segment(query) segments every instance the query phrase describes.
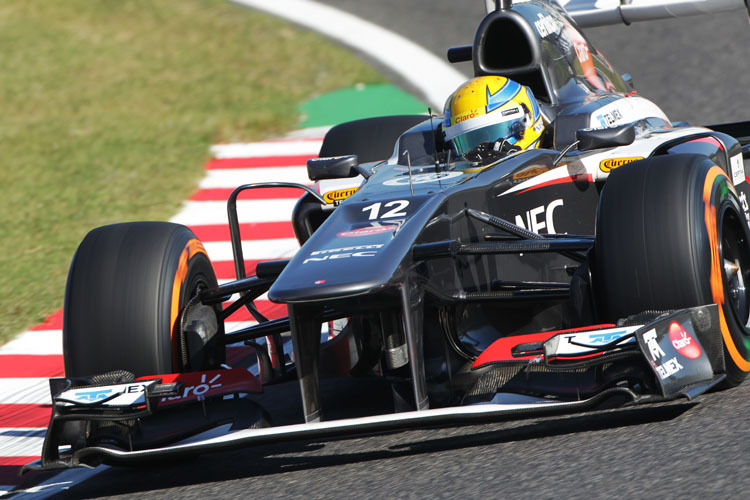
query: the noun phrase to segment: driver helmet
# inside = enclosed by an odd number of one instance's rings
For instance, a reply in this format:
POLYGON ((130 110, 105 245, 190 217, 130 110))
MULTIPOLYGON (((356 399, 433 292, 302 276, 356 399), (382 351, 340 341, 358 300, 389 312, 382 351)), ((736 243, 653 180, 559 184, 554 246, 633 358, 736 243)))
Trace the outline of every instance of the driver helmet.
POLYGON ((464 155, 484 142, 498 142, 505 143, 521 150, 538 147, 540 136, 544 130, 544 126, 539 107, 530 89, 510 79, 500 76, 480 76, 463 83, 447 100, 444 111, 445 119, 443 126, 445 137, 459 155, 464 155))

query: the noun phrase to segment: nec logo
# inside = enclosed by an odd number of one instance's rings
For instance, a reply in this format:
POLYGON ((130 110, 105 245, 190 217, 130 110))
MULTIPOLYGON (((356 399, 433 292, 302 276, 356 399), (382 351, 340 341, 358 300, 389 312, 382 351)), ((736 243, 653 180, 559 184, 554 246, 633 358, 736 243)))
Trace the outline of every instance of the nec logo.
POLYGON ((545 229, 547 233, 551 234, 556 233, 554 222, 554 213, 555 209, 564 205, 563 199, 556 199, 546 206, 541 205, 525 212, 525 221, 522 215, 515 215, 515 224, 524 229, 537 233, 545 229))

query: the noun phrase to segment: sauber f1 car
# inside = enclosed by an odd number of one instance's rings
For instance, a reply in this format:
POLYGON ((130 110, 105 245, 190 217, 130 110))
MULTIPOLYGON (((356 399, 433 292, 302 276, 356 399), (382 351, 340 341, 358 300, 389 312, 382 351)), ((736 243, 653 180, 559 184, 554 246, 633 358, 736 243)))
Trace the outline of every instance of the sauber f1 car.
MULTIPOLYGON (((63 339, 66 378, 50 380, 53 408, 41 461, 26 468, 54 469, 103 463, 128 465, 146 458, 180 456, 247 445, 421 426, 513 418, 696 397, 706 390, 739 385, 750 370, 750 217, 748 172, 742 160, 750 140, 750 122, 703 127, 671 122, 655 104, 637 95, 629 78, 620 76, 586 38, 575 19, 593 25, 681 11, 700 10, 706 2, 637 2, 602 10, 592 1, 562 2, 531 0, 498 2, 479 25, 473 45, 449 49, 449 61, 473 61, 476 76, 503 76, 529 88, 538 102, 537 146, 463 155, 448 141, 446 116, 408 115, 373 118, 340 124, 328 131, 318 157, 307 162, 312 186, 280 182, 238 186, 227 202, 237 280, 219 285, 204 247, 187 227, 161 222, 124 223, 94 229, 82 241, 71 265, 66 292, 63 339), (240 192, 282 187, 302 190, 291 220, 301 248, 291 260, 259 262, 248 277, 237 206, 240 192), (287 308, 288 317, 268 320, 253 303, 262 296, 287 308), (251 325, 227 334, 224 320, 242 307, 256 319, 251 325), (253 362, 230 359, 228 346, 245 345, 253 362)), ((743 7, 741 2, 716 2, 715 8, 743 7)))

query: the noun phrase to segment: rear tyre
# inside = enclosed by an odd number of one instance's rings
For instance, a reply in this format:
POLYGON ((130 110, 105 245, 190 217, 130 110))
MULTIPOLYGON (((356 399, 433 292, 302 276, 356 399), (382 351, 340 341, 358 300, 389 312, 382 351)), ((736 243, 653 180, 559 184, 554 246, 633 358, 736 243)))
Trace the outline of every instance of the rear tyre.
POLYGON ((750 372, 750 308, 746 286, 750 281, 750 233, 733 185, 723 170, 705 157, 690 155, 669 155, 640 161, 614 171, 609 177, 602 193, 597 216, 594 277, 596 302, 604 320, 612 321, 646 310, 669 310, 714 303, 719 304, 721 329, 727 373, 727 386, 737 386, 750 372))
POLYGON ((180 225, 161 222, 133 222, 100 227, 89 232, 78 248, 70 268, 65 297, 63 329, 64 370, 69 377, 88 376, 118 370, 125 370, 139 376, 215 367, 223 361, 223 348, 217 345, 223 331, 221 323, 216 320, 217 309, 196 304, 180 315, 200 287, 216 287, 217 281, 209 259, 201 243, 189 229, 180 225), (185 326, 193 325, 193 337, 180 338, 180 320, 185 326), (186 352, 188 343, 193 347, 192 352, 186 352), (199 335, 204 342, 196 341, 195 335, 199 335))

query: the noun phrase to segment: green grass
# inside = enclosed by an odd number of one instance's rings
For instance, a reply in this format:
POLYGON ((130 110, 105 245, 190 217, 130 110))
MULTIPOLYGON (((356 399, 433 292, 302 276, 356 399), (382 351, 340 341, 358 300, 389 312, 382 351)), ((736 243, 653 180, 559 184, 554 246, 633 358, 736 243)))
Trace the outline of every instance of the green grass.
POLYGON ((166 220, 177 212, 181 202, 196 189, 210 145, 217 142, 257 140, 278 135, 297 126, 297 105, 316 94, 357 84, 382 82, 379 74, 317 36, 260 13, 220 0, 5 0, 0 5, 0 220, 0 344, 61 307, 67 270, 76 247, 87 231, 102 224, 131 220, 166 220))

